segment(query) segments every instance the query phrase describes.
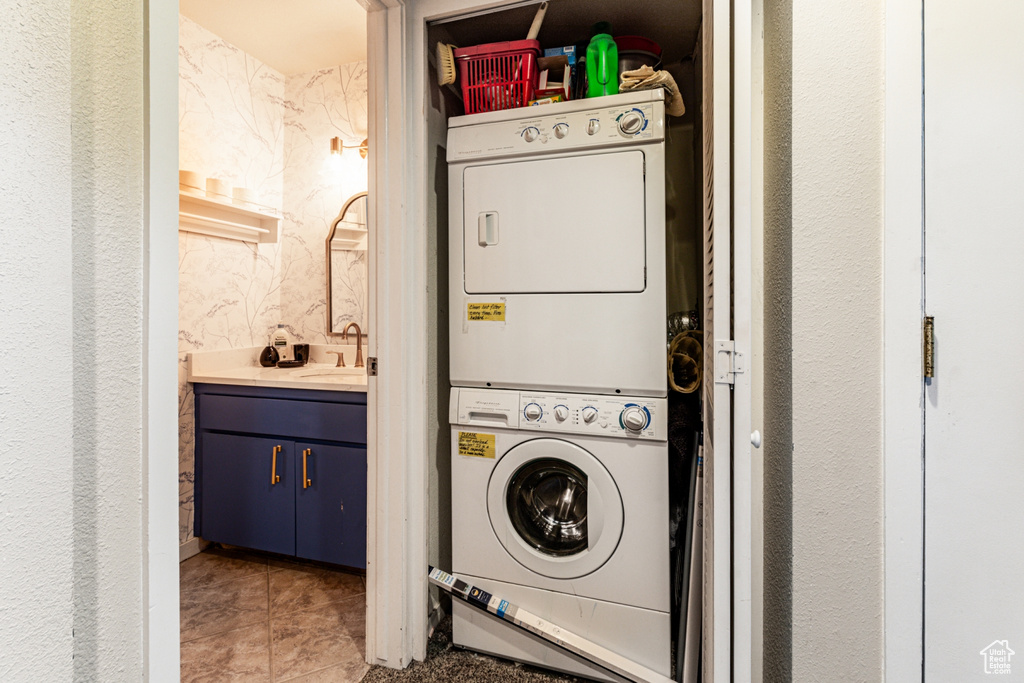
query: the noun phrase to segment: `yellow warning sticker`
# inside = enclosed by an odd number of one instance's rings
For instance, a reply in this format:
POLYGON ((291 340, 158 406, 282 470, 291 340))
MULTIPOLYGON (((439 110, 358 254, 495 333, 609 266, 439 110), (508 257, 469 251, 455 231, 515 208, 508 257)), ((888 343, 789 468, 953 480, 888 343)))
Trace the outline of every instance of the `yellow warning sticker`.
POLYGON ((458 449, 459 455, 474 457, 488 458, 495 459, 495 435, 491 434, 464 432, 459 431, 458 440, 458 449))
POLYGON ((505 303, 467 303, 467 320, 472 321, 505 321, 505 303))

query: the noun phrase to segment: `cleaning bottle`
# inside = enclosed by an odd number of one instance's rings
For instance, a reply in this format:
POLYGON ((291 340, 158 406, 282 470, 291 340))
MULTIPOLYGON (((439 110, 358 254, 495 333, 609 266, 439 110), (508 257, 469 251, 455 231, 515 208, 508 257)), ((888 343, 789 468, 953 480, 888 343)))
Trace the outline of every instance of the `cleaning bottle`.
POLYGON ((271 336, 271 346, 277 350, 280 360, 291 360, 291 338, 284 324, 278 324, 277 328, 271 336))
POLYGON ((612 26, 607 22, 599 22, 593 26, 593 35, 586 51, 586 66, 588 83, 586 97, 594 97, 619 94, 618 52, 616 43, 610 34, 612 26))

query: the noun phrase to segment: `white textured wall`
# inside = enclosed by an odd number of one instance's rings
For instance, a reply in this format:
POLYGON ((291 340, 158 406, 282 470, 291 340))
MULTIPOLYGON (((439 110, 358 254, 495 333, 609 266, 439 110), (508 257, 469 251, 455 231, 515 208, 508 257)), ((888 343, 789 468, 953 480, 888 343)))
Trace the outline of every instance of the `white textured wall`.
POLYGON ((66 681, 72 679, 72 399, 71 152, 67 133, 71 127, 70 8, 66 1, 42 5, 4 0, 0 2, 4 23, 4 56, 0 63, 0 214, 0 309, 6 330, 17 338, 7 347, 13 358, 28 355, 46 362, 8 362, 0 376, 0 469, 4 474, 0 489, 0 574, 4 581, 0 597, 0 681, 66 681))
POLYGON ((766 603, 765 626, 766 680, 880 680, 882 675, 883 551, 881 365, 883 78, 884 7, 881 0, 840 4, 801 0, 767 1, 765 6, 766 102, 765 364, 767 395, 765 399, 766 603))
POLYGON ((763 680, 772 683, 792 680, 792 482, 793 470, 792 413, 792 84, 792 0, 764 0, 764 278, 763 339, 764 347, 763 448, 763 513, 764 527, 763 680))
MULTIPOLYGON (((130 0, 87 0, 72 4, 71 48, 73 119, 71 127, 73 293, 74 471, 75 681, 140 680, 142 676, 143 566, 142 402, 144 177, 143 6, 130 0)), ((51 248, 60 240, 47 240, 51 248)))

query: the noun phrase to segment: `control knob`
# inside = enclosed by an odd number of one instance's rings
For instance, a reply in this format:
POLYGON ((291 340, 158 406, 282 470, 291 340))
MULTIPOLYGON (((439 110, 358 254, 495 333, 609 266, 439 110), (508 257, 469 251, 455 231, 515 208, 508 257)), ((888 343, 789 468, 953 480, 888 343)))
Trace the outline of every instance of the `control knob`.
POLYGON ((582 416, 585 423, 589 424, 593 422, 598 416, 598 410, 592 406, 588 406, 582 409, 582 416))
POLYGON ((634 406, 624 409, 621 415, 622 422, 626 429, 632 432, 639 432, 647 426, 647 418, 645 412, 641 408, 634 406))
POLYGON ((525 417, 530 421, 536 421, 542 416, 542 408, 536 403, 530 403, 525 407, 524 412, 525 417))
POLYGON ((528 143, 535 141, 539 135, 539 130, 535 127, 527 127, 522 133, 523 139, 528 143))
POLYGON ((622 134, 632 136, 637 134, 642 131, 646 123, 646 119, 643 113, 639 110, 633 109, 621 115, 618 121, 618 128, 622 134))
POLYGON ((558 422, 562 422, 566 420, 569 414, 567 406, 563 405, 559 405, 554 408, 554 414, 555 418, 558 422))
POLYGON ((592 136, 599 132, 600 128, 600 119, 590 119, 588 123, 586 128, 587 134, 592 136))
POLYGON ((561 139, 565 138, 569 131, 569 127, 567 123, 561 122, 554 125, 553 130, 554 134, 556 138, 561 139))

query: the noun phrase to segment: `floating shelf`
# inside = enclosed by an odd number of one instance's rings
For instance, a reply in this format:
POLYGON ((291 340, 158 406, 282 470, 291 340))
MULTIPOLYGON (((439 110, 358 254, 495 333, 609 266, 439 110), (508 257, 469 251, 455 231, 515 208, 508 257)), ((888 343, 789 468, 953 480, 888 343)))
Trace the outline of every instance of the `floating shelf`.
POLYGON ((256 243, 277 243, 279 238, 279 216, 183 191, 179 191, 179 230, 256 243))
POLYGON ((334 229, 334 235, 331 241, 331 251, 365 251, 367 248, 367 239, 368 231, 364 224, 346 221, 338 221, 334 229))

